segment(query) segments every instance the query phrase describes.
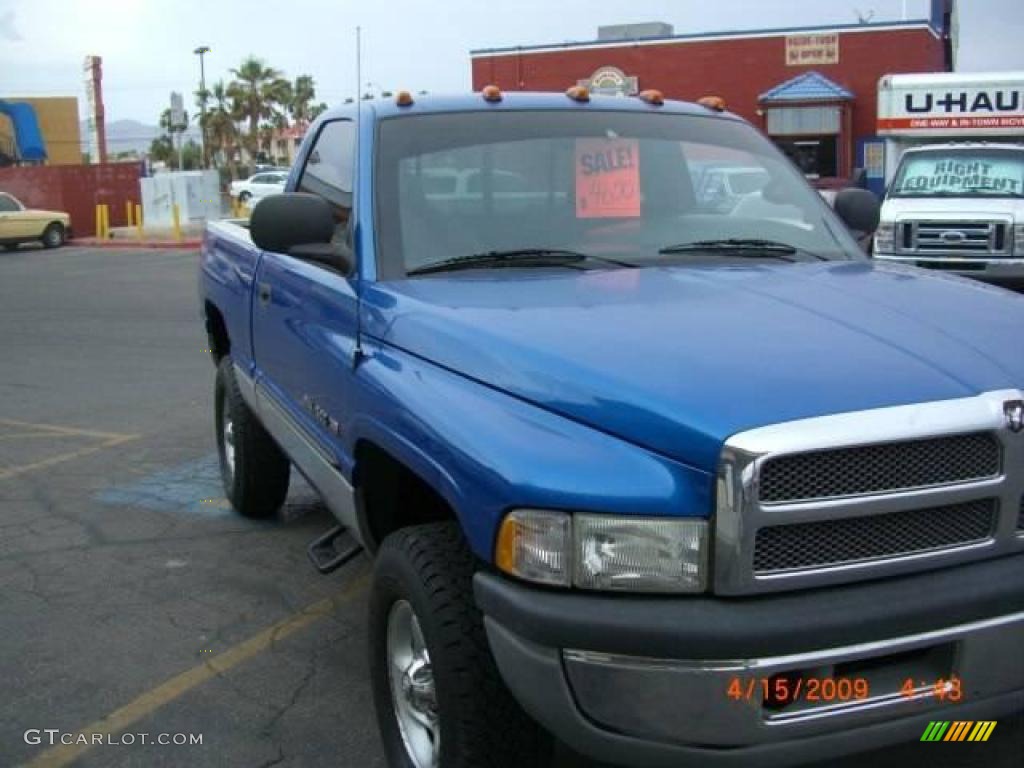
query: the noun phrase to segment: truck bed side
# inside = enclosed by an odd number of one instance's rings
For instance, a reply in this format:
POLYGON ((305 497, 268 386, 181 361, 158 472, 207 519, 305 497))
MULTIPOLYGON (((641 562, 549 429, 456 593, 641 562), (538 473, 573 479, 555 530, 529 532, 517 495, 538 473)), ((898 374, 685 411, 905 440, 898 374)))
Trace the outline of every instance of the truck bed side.
POLYGON ((252 242, 248 228, 237 221, 209 222, 206 229, 200 256, 200 296, 209 334, 216 345, 217 334, 222 334, 221 347, 230 340, 228 349, 215 347, 214 354, 220 356, 229 352, 243 370, 250 371, 253 361, 251 329, 252 291, 260 256, 260 252, 252 242))

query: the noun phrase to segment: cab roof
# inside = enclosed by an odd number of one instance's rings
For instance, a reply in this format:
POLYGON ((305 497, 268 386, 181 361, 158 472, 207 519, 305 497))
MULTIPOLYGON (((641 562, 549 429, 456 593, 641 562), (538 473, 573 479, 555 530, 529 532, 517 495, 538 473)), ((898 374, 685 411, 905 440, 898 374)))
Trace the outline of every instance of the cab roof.
POLYGON ((930 143, 906 148, 905 153, 914 153, 968 149, 973 150, 982 150, 987 149, 1024 151, 1024 142, 1004 141, 1000 142, 974 141, 954 141, 930 143))
POLYGON ((720 112, 694 103, 665 99, 662 105, 652 105, 639 98, 596 95, 592 93, 588 102, 577 101, 562 93, 513 91, 505 91, 500 101, 488 101, 479 93, 443 95, 445 94, 412 95, 413 104, 399 107, 394 96, 371 99, 334 108, 324 113, 321 119, 354 118, 357 106, 361 106, 363 119, 384 119, 397 116, 465 112, 545 110, 578 111, 607 111, 685 114, 743 121, 737 116, 728 112, 720 112))

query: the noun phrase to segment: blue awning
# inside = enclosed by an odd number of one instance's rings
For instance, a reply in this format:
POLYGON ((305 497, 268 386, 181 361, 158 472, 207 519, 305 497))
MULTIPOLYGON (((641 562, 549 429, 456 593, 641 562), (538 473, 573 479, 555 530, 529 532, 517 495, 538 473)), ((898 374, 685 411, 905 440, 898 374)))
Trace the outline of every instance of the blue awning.
POLYGON ((854 99, 853 94, 845 88, 837 84, 818 72, 814 71, 809 71, 791 79, 761 94, 759 98, 760 103, 769 103, 839 101, 849 101, 854 99))
POLYGON ((47 158, 46 147, 39 126, 35 110, 30 104, 22 102, 12 102, 0 100, 0 113, 5 114, 11 121, 14 132, 15 141, 20 159, 31 161, 41 161, 47 158))

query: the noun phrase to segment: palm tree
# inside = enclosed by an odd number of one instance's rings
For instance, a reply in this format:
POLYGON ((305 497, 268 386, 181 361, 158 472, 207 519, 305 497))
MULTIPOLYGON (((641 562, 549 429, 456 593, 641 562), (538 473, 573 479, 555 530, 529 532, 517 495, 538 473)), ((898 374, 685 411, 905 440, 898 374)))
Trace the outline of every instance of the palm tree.
POLYGON ((266 156, 263 158, 253 158, 260 162, 274 163, 274 142, 276 131, 275 126, 271 123, 265 122, 260 124, 258 131, 259 143, 259 149, 266 156))
POLYGON ((293 119, 297 122, 309 122, 312 118, 313 102, 316 96, 314 78, 308 75, 301 75, 296 78, 292 88, 291 101, 289 105, 289 111, 293 119))
POLYGON ((238 116, 249 124, 246 139, 246 147, 254 158, 259 145, 259 137, 258 133, 261 120, 271 119, 277 110, 278 105, 287 104, 290 96, 290 83, 282 77, 280 72, 266 65, 264 61, 254 56, 248 56, 238 68, 230 70, 235 78, 228 87, 227 93, 238 105, 238 116))
POLYGON ((238 137, 238 131, 236 123, 239 111, 238 107, 228 95, 227 89, 222 81, 218 81, 212 87, 210 91, 214 104, 207 112, 206 117, 207 124, 206 133, 210 146, 211 155, 215 156, 219 153, 223 153, 232 179, 235 175, 235 163, 234 152, 238 137))

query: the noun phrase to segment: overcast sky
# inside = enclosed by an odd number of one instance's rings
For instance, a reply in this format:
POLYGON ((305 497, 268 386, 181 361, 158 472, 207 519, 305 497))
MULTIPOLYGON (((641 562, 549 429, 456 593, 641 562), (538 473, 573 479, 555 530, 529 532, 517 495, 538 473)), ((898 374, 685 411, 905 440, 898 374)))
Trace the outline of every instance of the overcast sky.
MULTIPOLYGON (((929 0, 630 0, 362 0, 278 0, 272 3, 253 0, 0 0, 0 95, 75 95, 84 109, 81 66, 84 55, 99 54, 104 60, 104 92, 108 120, 131 118, 154 124, 172 89, 189 93, 198 87, 198 61, 191 51, 199 44, 209 45, 206 80, 230 79, 229 69, 252 52, 291 77, 307 73, 315 77, 319 98, 334 104, 355 92, 354 28, 363 26, 363 79, 390 89, 445 91, 468 89, 470 82, 469 49, 593 39, 598 25, 657 20, 673 24, 677 33, 855 22, 858 13, 879 21, 900 19, 905 8, 910 19, 928 16, 929 0)), ((962 39, 960 69, 1024 69, 1024 0, 961 0, 962 39)))

